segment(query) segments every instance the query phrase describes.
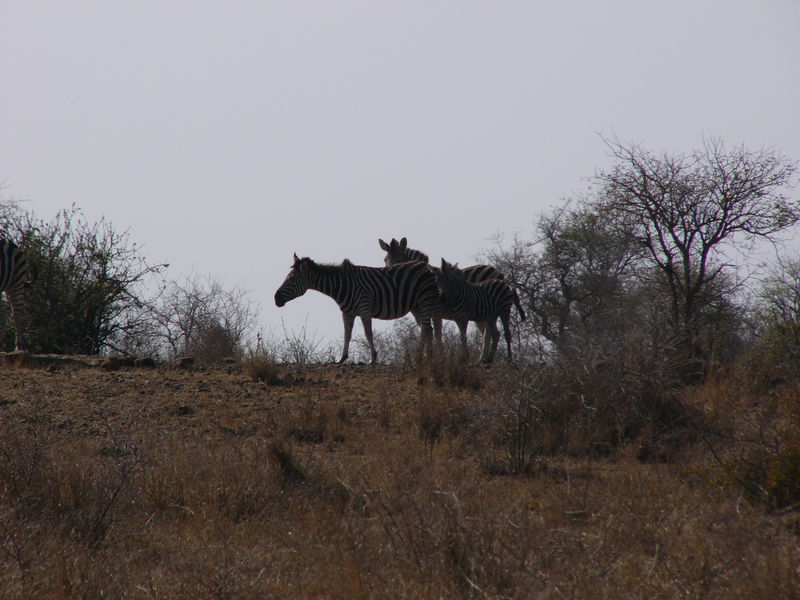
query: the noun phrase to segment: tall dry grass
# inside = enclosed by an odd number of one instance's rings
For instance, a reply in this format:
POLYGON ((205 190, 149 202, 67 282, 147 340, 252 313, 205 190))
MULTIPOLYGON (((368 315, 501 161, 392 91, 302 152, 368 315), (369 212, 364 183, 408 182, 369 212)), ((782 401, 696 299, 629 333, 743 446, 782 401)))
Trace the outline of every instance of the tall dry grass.
MULTIPOLYGON (((480 388, 443 383, 388 368, 331 368, 308 372, 302 381, 282 374, 282 387, 247 381, 246 375, 201 374, 173 383, 164 397, 144 400, 132 393, 113 407, 127 416, 90 429, 66 424, 32 386, 0 406, 0 598, 445 598, 793 598, 800 587, 800 544, 786 505, 778 512, 725 476, 741 457, 738 436, 787 415, 766 408, 755 424, 745 420, 745 394, 717 383, 690 390, 675 401, 704 415, 700 437, 657 461, 643 461, 639 451, 644 429, 623 436, 628 404, 620 404, 613 419, 595 413, 612 408, 573 399, 574 388, 557 386, 546 373, 521 373, 502 364, 482 373, 480 388), (180 411, 197 426, 167 431, 161 427, 180 385, 198 395, 197 408, 180 411), (584 435, 607 441, 610 426, 621 428, 602 452, 593 451, 597 441, 577 442, 584 435), (250 427, 241 416, 245 397, 263 419, 250 427)), ((786 388, 781 406, 800 393, 786 388)), ((105 374, 105 385, 116 385, 115 375, 105 374)))

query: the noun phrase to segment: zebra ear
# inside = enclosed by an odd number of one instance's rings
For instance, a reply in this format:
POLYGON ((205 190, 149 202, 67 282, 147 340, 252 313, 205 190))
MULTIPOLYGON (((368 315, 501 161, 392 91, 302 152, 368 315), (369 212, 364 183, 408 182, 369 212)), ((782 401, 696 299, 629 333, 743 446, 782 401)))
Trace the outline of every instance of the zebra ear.
POLYGON ((447 262, 443 257, 442 259, 442 273, 446 272, 448 273, 453 272, 457 272, 459 271, 458 267, 458 263, 451 263, 447 262))
POLYGON ((406 237, 402 237, 399 243, 401 249, 405 250, 407 246, 407 239, 406 237))
POLYGON ((388 244, 381 239, 379 239, 379 245, 381 249, 387 252, 389 251, 390 247, 388 244))

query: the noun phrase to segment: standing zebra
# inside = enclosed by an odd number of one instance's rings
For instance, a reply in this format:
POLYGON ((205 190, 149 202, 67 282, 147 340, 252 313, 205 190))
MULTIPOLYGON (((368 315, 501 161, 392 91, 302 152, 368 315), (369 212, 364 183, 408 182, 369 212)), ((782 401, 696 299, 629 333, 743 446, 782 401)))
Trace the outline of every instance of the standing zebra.
POLYGON ((344 346, 342 356, 338 362, 343 363, 347 358, 355 318, 360 316, 371 354, 370 364, 374 364, 377 358, 372 331, 372 319, 397 319, 411 311, 421 328, 422 336, 420 351, 427 347, 428 355, 432 356, 432 335, 431 318, 439 302, 436 278, 425 263, 409 262, 394 266, 381 268, 354 265, 346 258, 341 265, 319 264, 307 257, 299 258, 294 254, 294 263, 288 275, 275 294, 276 305, 281 308, 289 301, 302 295, 309 289, 317 290, 333 298, 341 308, 344 325, 344 346))
MULTIPOLYGON (((421 251, 407 247, 407 238, 403 237, 399 242, 393 238, 389 244, 379 238, 379 245, 386 253, 384 261, 387 266, 413 260, 429 263, 429 256, 421 251)), ((467 332, 468 320, 461 319, 445 306, 441 305, 433 319, 433 328, 437 342, 441 347, 442 341, 442 319, 454 320, 459 329, 462 348, 466 351, 467 343, 467 332)), ((494 267, 487 265, 474 265, 460 270, 465 281, 469 283, 476 283, 492 279, 505 280, 503 273, 494 267)), ((526 318, 516 291, 512 287, 513 301, 523 320, 526 318)), ((431 266, 431 268, 438 277, 440 273, 440 269, 431 266)))
MULTIPOLYGON (((414 249, 407 247, 407 238, 404 237, 399 241, 393 238, 388 244, 379 238, 379 245, 386 253, 384 261, 387 266, 414 260, 429 263, 429 259, 428 255, 419 250, 414 249)), ((504 279, 503 275, 497 268, 487 265, 475 265, 461 269, 466 280, 473 283, 490 279, 504 279)), ((436 273, 440 269, 431 267, 436 273)))
MULTIPOLYGON (((509 322, 511 307, 515 302, 515 292, 505 281, 494 279, 473 283, 466 280, 462 270, 442 259, 441 270, 437 280, 442 302, 455 314, 458 319, 475 321, 484 334, 484 343, 480 361, 486 363, 492 362, 499 340, 499 333, 496 322, 499 316, 503 324, 509 362, 512 362, 511 337, 509 322)), ((525 314, 520 310, 520 319, 525 320, 525 314)))
MULTIPOLYGON (((21 315, 23 300, 23 290, 34 282, 36 274, 32 264, 30 264, 21 249, 9 239, 0 238, 0 293, 5 292, 10 306, 12 321, 15 328, 15 350, 23 350, 25 346, 22 335, 21 315)), ((3 314, 0 322, 6 323, 5 305, 0 308, 3 314)))

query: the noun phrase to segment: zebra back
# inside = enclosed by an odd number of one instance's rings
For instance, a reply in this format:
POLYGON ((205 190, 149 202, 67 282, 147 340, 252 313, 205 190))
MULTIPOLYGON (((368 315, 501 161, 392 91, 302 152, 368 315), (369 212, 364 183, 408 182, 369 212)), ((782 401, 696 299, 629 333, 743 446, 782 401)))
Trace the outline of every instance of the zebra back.
POLYGON ((475 265, 461 269, 462 276, 464 280, 470 283, 477 283, 493 279, 503 280, 505 279, 502 272, 496 268, 489 265, 484 265, 475 265))
POLYGON ((275 295, 276 304, 281 307, 290 300, 304 294, 307 289, 315 289, 333 298, 344 313, 383 319, 394 319, 413 311, 428 320, 436 309, 438 302, 438 290, 435 278, 426 264, 418 261, 407 262, 387 267, 372 267, 356 265, 345 259, 341 265, 320 264, 307 257, 299 258, 295 255, 294 265, 275 295))
POLYGON ((475 282, 471 282, 467 280, 462 270, 442 259, 441 274, 436 278, 442 301, 454 314, 463 319, 475 321, 483 321, 496 319, 500 314, 509 314, 511 305, 515 303, 515 292, 505 281, 498 279, 491 279, 475 282))

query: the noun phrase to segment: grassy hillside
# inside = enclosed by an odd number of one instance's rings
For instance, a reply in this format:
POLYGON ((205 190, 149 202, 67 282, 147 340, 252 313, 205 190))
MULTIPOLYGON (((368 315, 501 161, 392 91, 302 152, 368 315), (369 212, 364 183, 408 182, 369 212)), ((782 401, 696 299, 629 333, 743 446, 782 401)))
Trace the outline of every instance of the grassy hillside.
POLYGON ((774 486, 786 495, 795 481, 791 433, 797 425, 797 389, 777 389, 752 396, 731 379, 680 392, 681 425, 660 436, 649 426, 628 427, 627 413, 614 406, 569 404, 567 396, 547 396, 547 380, 499 366, 437 381, 392 367, 276 367, 268 384, 243 373, 176 370, 0 367, 0 598, 139 598, 143 599, 266 598, 793 598, 800 588, 797 506, 768 496, 774 486), (611 437, 598 424, 610 423, 609 410, 620 423, 611 437), (526 385, 539 395, 525 396, 526 385))

